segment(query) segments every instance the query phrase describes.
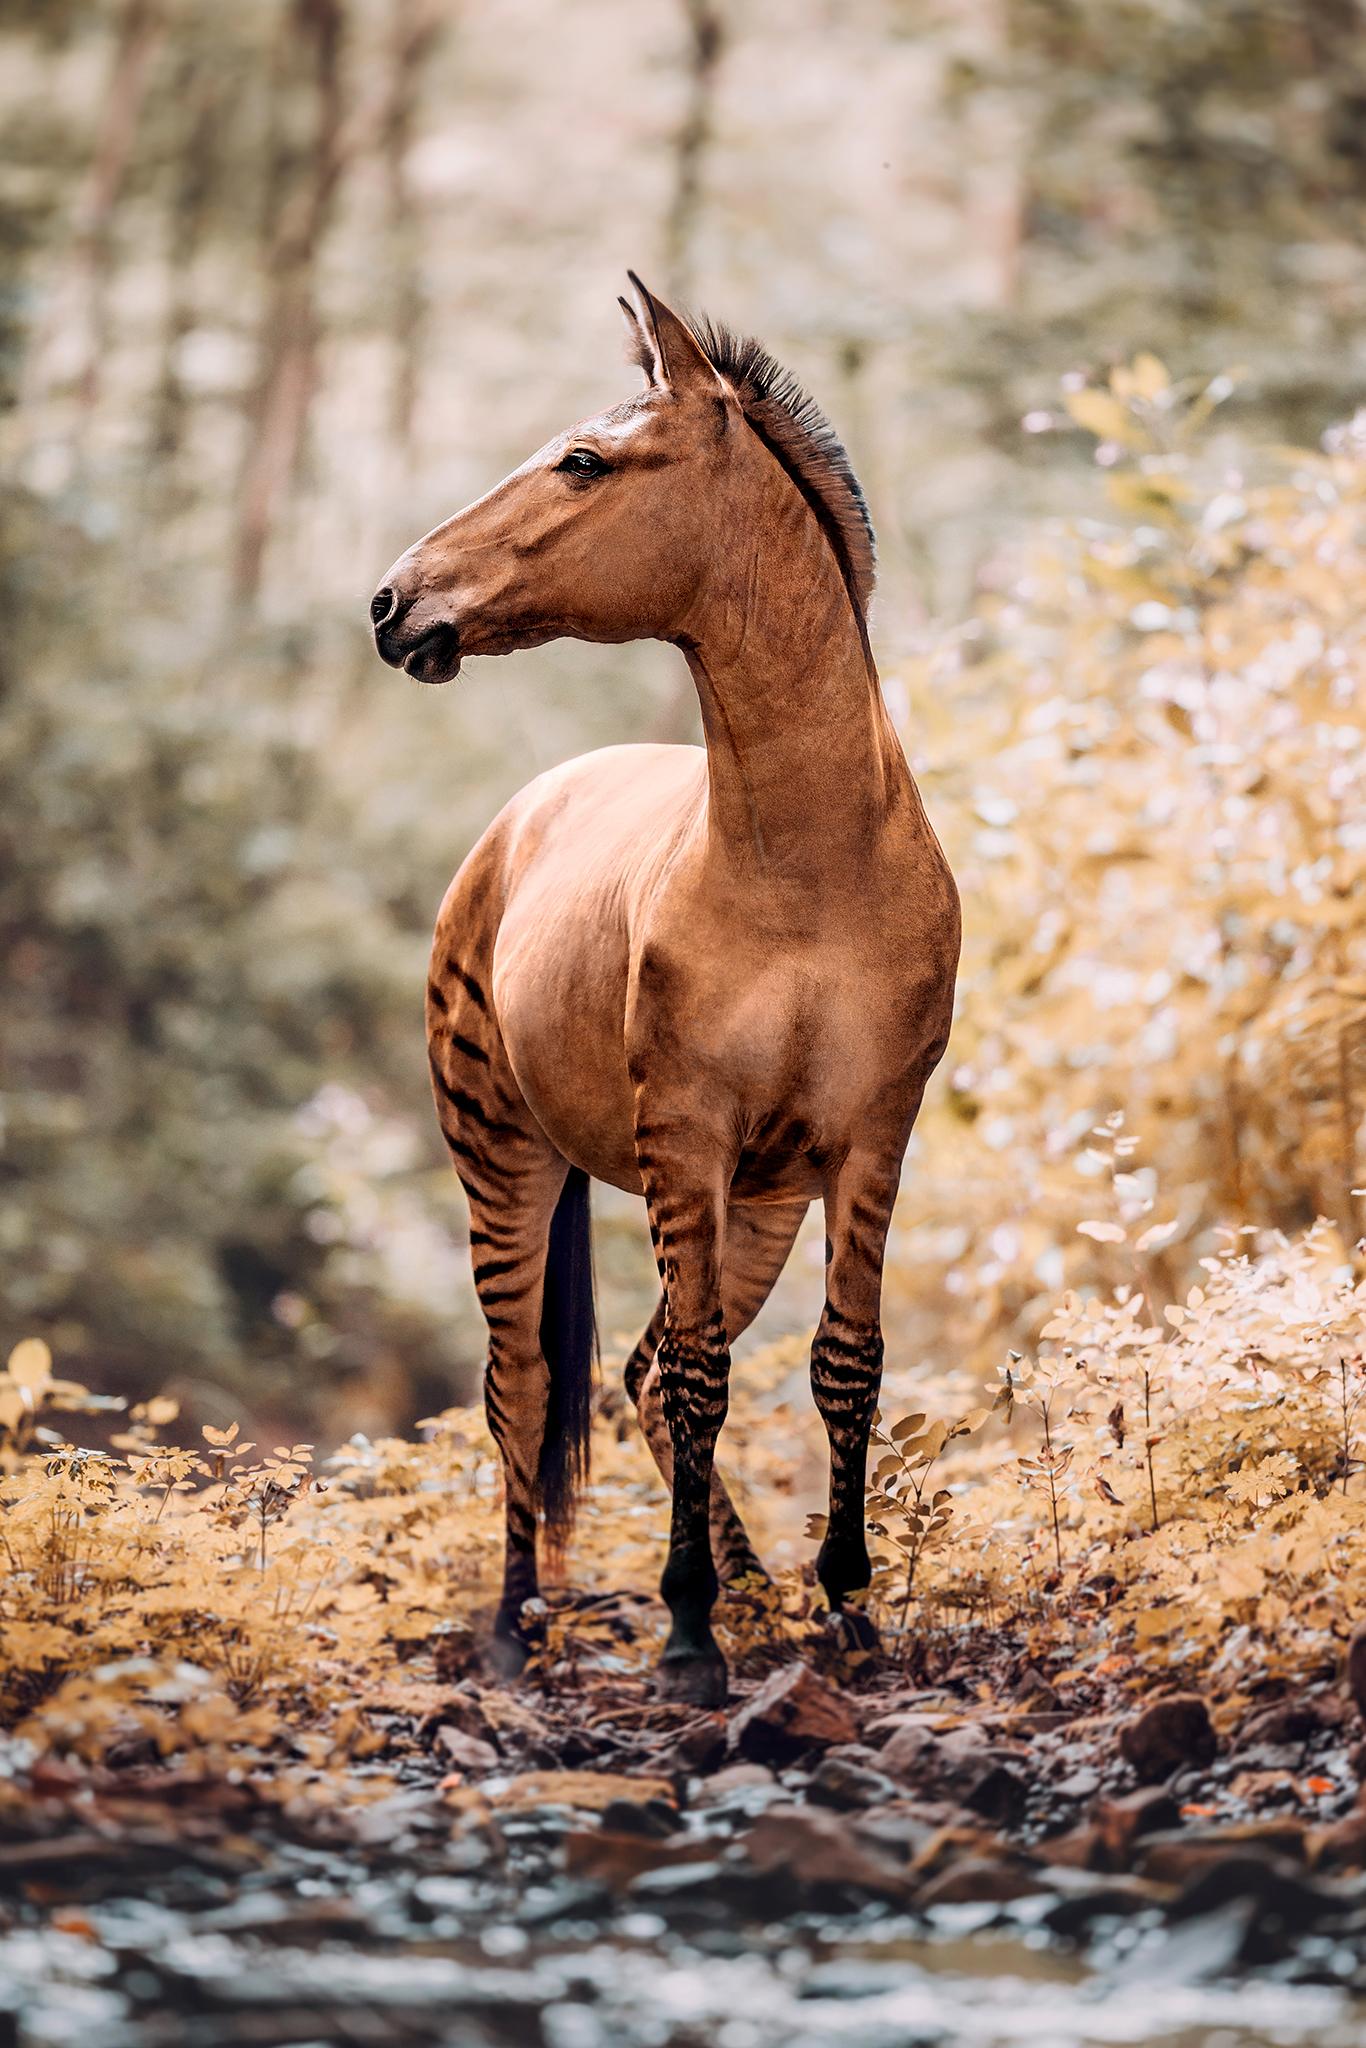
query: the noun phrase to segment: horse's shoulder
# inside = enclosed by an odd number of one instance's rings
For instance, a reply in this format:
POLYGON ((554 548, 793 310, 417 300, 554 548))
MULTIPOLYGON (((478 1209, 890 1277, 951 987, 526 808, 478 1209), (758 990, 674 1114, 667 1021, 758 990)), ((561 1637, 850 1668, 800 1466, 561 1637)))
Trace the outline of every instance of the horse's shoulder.
POLYGON ((608 747, 571 759, 543 772, 516 794, 495 822, 519 838, 554 828, 559 822, 631 830, 633 819, 659 818, 669 811, 673 801, 705 785, 705 753, 697 747, 642 743, 608 747))

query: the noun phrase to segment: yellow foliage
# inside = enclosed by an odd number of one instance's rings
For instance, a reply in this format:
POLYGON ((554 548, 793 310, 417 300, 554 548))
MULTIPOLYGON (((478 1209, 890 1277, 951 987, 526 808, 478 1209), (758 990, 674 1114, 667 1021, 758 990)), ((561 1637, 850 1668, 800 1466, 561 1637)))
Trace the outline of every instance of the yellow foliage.
MULTIPOLYGON (((876 1568, 870 1603, 890 1651, 923 1666, 1009 1632, 1083 1685, 1135 1658, 1146 1683, 1155 1668, 1229 1691, 1331 1665, 1359 1612, 1366 1567, 1366 1493, 1357 1421, 1366 1391, 1366 1288, 1343 1262, 1329 1226, 1296 1237, 1230 1231, 1182 1302, 1162 1305, 1133 1279, 1054 1301, 1037 1353, 1008 1359, 995 1400, 950 1419, 915 1411, 876 1426, 868 1515, 876 1568)), ((368 1736, 354 1702, 390 1698, 400 1668, 418 1696, 431 1677, 476 1670, 502 1560, 496 1460, 479 1416, 459 1410, 428 1421, 424 1443, 349 1444, 321 1478, 306 1445, 255 1458, 232 1430, 209 1452, 143 1443, 122 1457, 70 1447, 30 1448, 0 1487, 7 1575, 0 1590, 0 1711, 28 1743, 97 1759, 129 1745, 207 1772, 250 1750, 273 1758, 364 1755, 368 1736)), ((596 1596, 585 1609, 548 1592, 544 1642, 529 1679, 545 1686, 644 1667, 660 1647, 662 1611, 652 1597, 668 1523, 663 1494, 638 1442, 622 1443, 604 1418, 568 1575, 596 1596)), ((803 1650, 820 1618, 808 1547, 776 1579, 728 1593, 717 1614, 727 1655, 750 1671, 803 1650)), ((736 1386, 743 1488, 755 1504, 781 1505, 798 1443, 812 1441, 813 1417, 766 1429, 792 1349, 783 1339, 736 1386)), ((1099 1131, 1121 1188, 1132 1141, 1115 1118, 1099 1131)))
MULTIPOLYGON (((1366 1489, 1358 1424, 1366 1394, 1366 1287, 1355 1270, 1366 1053, 1366 749, 1360 745, 1360 674, 1366 663, 1366 430, 1346 428, 1320 454, 1273 450, 1231 473, 1203 450, 1229 377, 1192 389, 1143 356, 1066 401, 1073 421, 1101 437, 1110 521, 1047 532, 967 627, 936 642, 908 672, 918 770, 948 836, 967 911, 962 1003, 946 1074, 917 1137, 892 1243, 886 1300, 891 1362, 870 1474, 871 1608, 893 1653, 923 1667, 1004 1633, 1082 1688, 1179 1676, 1226 1694, 1331 1665, 1360 1611, 1366 1576, 1366 1489), (920 1302, 948 1299, 935 1339, 955 1371, 929 1383, 907 1354, 920 1302)), ((97 1758, 130 1744, 208 1771, 251 1750, 304 1772, 368 1750, 363 1702, 419 1697, 475 1666, 502 1564, 498 1463, 478 1413, 428 1417, 420 1443, 355 1441, 320 1469, 306 1443, 257 1452, 235 1426, 167 1445, 176 1403, 150 1398, 104 1451, 71 1446, 51 1418, 113 1405, 56 1376, 46 1345, 25 1339, 0 1374, 0 1717, 28 1743, 97 1758)), ((786 1391, 804 1376, 805 1341, 785 1338, 739 1367, 722 1459, 778 1577, 724 1597, 717 1628, 731 1660, 753 1669, 806 1643, 819 1616, 810 1545, 794 1533, 794 1494, 818 1471, 818 1424, 786 1391)), ((549 1588, 532 1685, 643 1666, 658 1649, 667 1503, 646 1456, 602 1417, 568 1574, 596 1596, 586 1608, 549 1588)), ((508 1694, 485 1696, 489 1717, 524 1712, 508 1694)))
POLYGON ((1321 453, 1269 449, 1231 464, 1208 430, 1233 378, 1192 388, 1143 356, 1103 388, 1070 392, 1071 416, 1098 436, 1111 516, 1042 529, 962 629, 938 636, 904 672, 911 751, 961 884, 966 923, 959 1010, 949 1054, 918 1129, 895 1239, 894 1299, 950 1298, 949 1347, 987 1372, 1006 1334, 1037 1329, 1060 1286, 1110 1281, 1127 1270, 1123 1217, 1084 1210, 1078 1238, 1073 1157, 1085 1131, 1107 1112, 1124 1110, 1145 1139, 1141 1173, 1171 1191, 1165 1243, 1148 1245, 1163 1296, 1172 1297, 1222 1220, 1296 1228, 1325 1215, 1347 1248, 1362 1234, 1366 1092, 1366 748, 1361 744, 1366 621, 1356 594, 1366 579, 1366 420, 1337 431, 1321 453))

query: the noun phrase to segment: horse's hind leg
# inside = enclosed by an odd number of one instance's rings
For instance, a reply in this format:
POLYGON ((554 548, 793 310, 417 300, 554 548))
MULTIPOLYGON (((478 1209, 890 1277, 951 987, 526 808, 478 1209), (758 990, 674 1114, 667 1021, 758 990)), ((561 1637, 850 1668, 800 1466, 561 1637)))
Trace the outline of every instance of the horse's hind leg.
MULTIPOLYGON (((723 1261, 722 1300, 728 1342, 732 1342, 750 1325, 767 1300, 785 1263, 808 1205, 804 1202, 795 1204, 751 1205, 733 1208, 728 1215, 723 1261)), ((643 1434, 666 1484, 673 1486, 673 1449, 663 1409, 656 1356, 665 1325, 663 1297, 626 1364, 625 1387, 637 1410, 643 1434)), ((709 1514, 712 1554, 721 1582, 730 1585, 750 1575, 767 1576, 720 1474, 713 1469, 709 1514)))
POLYGON ((496 1642, 506 1645, 499 1661, 506 1669, 520 1669, 528 1639, 521 1620, 524 1604, 538 1596, 537 1533, 541 1496, 541 1474, 551 1388, 541 1335, 542 1305, 550 1226, 567 1173, 564 1160, 546 1148, 540 1157, 519 1159, 520 1172, 485 1176, 476 1187, 466 1178, 476 1288, 490 1331, 484 1381, 485 1406, 490 1432, 499 1450, 504 1474, 506 1532, 503 1582, 494 1630, 496 1642))
POLYGON ((538 1595, 537 1522, 546 1498, 547 1417, 551 1410, 551 1373, 543 1346, 543 1314, 552 1222, 566 1185, 568 1164, 540 1131, 518 1091, 497 1031, 471 976, 462 983, 429 990, 429 1050, 439 1121, 467 1197, 474 1282, 490 1335, 484 1382, 486 1413, 504 1471, 506 1531, 504 1577, 494 1633, 501 1665, 515 1672, 525 1662, 527 1639, 521 1617, 524 1604, 538 1595))

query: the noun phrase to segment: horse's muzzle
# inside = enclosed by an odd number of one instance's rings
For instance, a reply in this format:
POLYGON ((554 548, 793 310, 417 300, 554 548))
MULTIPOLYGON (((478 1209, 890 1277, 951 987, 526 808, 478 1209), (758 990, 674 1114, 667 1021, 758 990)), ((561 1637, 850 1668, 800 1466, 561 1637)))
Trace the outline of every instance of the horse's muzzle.
POLYGON ((425 683, 438 684, 451 680, 459 672, 461 655, 458 629, 451 623, 439 622, 414 635, 404 630, 404 617, 409 608, 383 589, 376 594, 371 609, 377 651, 386 663, 425 683), (382 610, 382 600, 393 600, 382 610))

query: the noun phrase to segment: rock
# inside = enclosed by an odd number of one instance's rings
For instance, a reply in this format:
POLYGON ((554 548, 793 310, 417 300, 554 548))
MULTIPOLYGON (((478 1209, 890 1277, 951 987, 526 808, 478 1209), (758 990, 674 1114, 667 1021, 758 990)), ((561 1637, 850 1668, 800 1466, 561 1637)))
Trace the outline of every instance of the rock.
POLYGON ((980 1729, 968 1725, 938 1736, 920 1720, 904 1722, 886 1741, 879 1758, 884 1771, 919 1791, 948 1796, 986 1818, 1008 1825, 1020 1818, 1026 1798, 1026 1785, 1005 1760, 1016 1753, 993 1747, 980 1729))
MULTIPOLYGON (((1258 1810, 1273 1806, 1296 1806, 1300 1803, 1301 1789, 1299 1778, 1288 1769, 1240 1769, 1226 1782, 1229 1797, 1246 1807, 1258 1810)), ((1266 1750, 1255 1753, 1265 1755, 1266 1750)))
POLYGON ((1121 1730, 1119 1740, 1120 1753, 1145 1783, 1161 1782, 1183 1767, 1205 1768, 1214 1760, 1218 1746, 1205 1702, 1196 1694, 1175 1694, 1152 1702, 1121 1730))
POLYGON ((600 1824, 603 1832, 631 1835, 645 1839, 662 1840, 678 1831, 682 1824, 677 1808, 670 1802, 656 1798, 638 1801, 619 1798, 611 1800, 603 1810, 600 1824))
POLYGON ((1038 1867, 1014 1857, 997 1858, 966 1856, 953 1861, 929 1879, 917 1894, 916 1905, 925 1912, 936 1906, 984 1903, 1009 1903, 1047 1889, 1038 1867))
POLYGON ((824 1811, 792 1807, 772 1810, 758 1819, 744 1839, 743 1848, 751 1867, 762 1874, 783 1871, 818 1902, 836 1895, 842 1903, 851 1895, 907 1902, 912 1889, 905 1869, 856 1836, 847 1823, 824 1811))
POLYGON ((1065 1941, 1087 1937, 1095 1922, 1104 1919, 1127 1918, 1161 1903, 1163 1895, 1159 1887, 1130 1877, 1110 1876, 1097 1885, 1082 1880, 1074 1888, 1061 1886, 1058 1881, 1063 1874, 1050 1869, 1046 1874, 1050 1881, 1050 1888, 1062 1890, 1062 1895, 1043 1913, 1043 1924, 1065 1941))
POLYGON ((1099 1772, 1091 1766, 1082 1766, 1070 1772, 1064 1777, 1054 1783, 1052 1790, 1060 1798, 1079 1801, 1090 1797, 1099 1790, 1101 1780, 1099 1772))
POLYGON ((1123 1959, 1106 1971, 1106 1986, 1141 1999, 1155 1991, 1208 1983, 1228 1974, 1245 1956, 1246 1942, 1257 1915, 1254 1901, 1239 1898, 1219 1911, 1182 1924, 1156 1945, 1140 1941, 1123 1959))
POLYGON ((697 1792, 695 1804, 700 1807, 729 1803, 735 1796, 753 1792, 770 1792, 778 1789, 776 1777, 765 1765, 757 1763, 740 1763, 731 1765, 712 1774, 697 1792))
MULTIPOLYGON (((671 1857, 644 1870, 630 1882, 629 1891, 633 1897, 663 1902, 692 1893, 710 1897, 725 1874, 725 1865, 713 1858, 693 1860, 671 1857)), ((635 1844, 638 1849, 649 1845, 635 1844)))
POLYGON ((1039 1845, 1052 1866, 1079 1872, 1106 1872, 1112 1868, 1101 1829, 1093 1820, 1057 1836, 1047 1838, 1039 1845))
POLYGON ((747 1944, 739 1922, 745 1919, 776 1919, 795 1911, 800 1906, 800 1889, 789 1873, 780 1866, 764 1873, 745 1866, 714 1859, 695 1862, 680 1861, 642 1873, 627 1889, 630 1901, 665 1915, 690 1920, 719 1931, 727 1953, 745 1953, 747 1944))
POLYGON ((1012 1827, 1021 1819, 1027 1799, 1027 1787, 1023 1779, 1006 1765, 993 1762, 962 1791, 963 1803, 971 1810, 994 1822, 1012 1827))
POLYGON ((937 1753, 941 1738, 927 1715, 902 1717, 890 1730, 880 1752, 880 1761, 882 1768, 903 1781, 913 1780, 937 1753))
POLYGON ((868 1721, 867 1732, 874 1737, 884 1736, 896 1724, 908 1716, 928 1714, 937 1719, 957 1717, 961 1712, 961 1703, 955 1696, 941 1688, 926 1688, 901 1688, 884 1696, 878 1716, 868 1721))
POLYGON ((33 1761, 28 1772, 28 1784, 34 1795, 40 1798, 65 1798, 83 1787, 87 1781, 88 1773, 68 1763, 55 1758, 40 1756, 33 1761))
POLYGON ((906 1862, 920 1858, 931 1842, 942 1836, 955 1819, 955 1809, 942 1804, 918 1804, 912 1808, 904 1803, 860 1814, 855 1824, 858 1838, 876 1851, 906 1862))
POLYGON ((1311 1833, 1308 1838, 1309 1858, 1314 1867, 1332 1870, 1354 1870, 1366 1867, 1366 1804, 1360 1804, 1332 1825, 1311 1833))
POLYGON ((998 1860, 1009 1851, 1000 1837, 985 1827, 950 1823, 937 1829, 914 1854, 911 1865, 912 1875, 921 1886, 963 1859, 998 1860))
POLYGON ((772 1674, 731 1720, 731 1740, 740 1754, 752 1760, 789 1762, 811 1749, 857 1742, 858 1723, 847 1701, 804 1663, 795 1663, 772 1674))
POLYGON ((1342 1902, 1307 1879, 1293 1864, 1281 1859, 1233 1853, 1193 1874, 1169 1909, 1174 1920, 1199 1919, 1239 1900, 1252 1900, 1257 1910, 1254 1925, 1265 1932, 1265 1922, 1275 1921, 1277 1934, 1293 1936, 1342 1911, 1342 1902))
POLYGON ((1096 1801, 1089 1819, 1067 1833, 1046 1839, 1039 1847, 1051 1863, 1075 1870, 1109 1874, 1128 1870, 1133 1860, 1135 1843, 1143 1836, 1156 1830, 1180 1830, 1180 1811, 1175 1801, 1161 1788, 1145 1788, 1124 1798, 1096 1801))
POLYGON ((1240 1726, 1237 1738, 1237 1747, 1267 1745, 1272 1748, 1299 1747, 1319 1733, 1323 1725, 1321 1717, 1313 1701, 1282 1699, 1263 1705, 1251 1713, 1240 1726))
POLYGON ((582 1921, 602 1914, 609 1901, 611 1888, 601 1882, 590 1879, 576 1880, 566 1877, 551 1883, 531 1886, 518 1900, 512 1910, 511 1921, 513 1928, 530 1932, 551 1926, 556 1921, 573 1920, 582 1921))
POLYGON ((867 1723, 864 1731, 865 1739, 873 1744, 883 1746, 904 1729, 918 1729, 933 1737, 942 1732, 946 1717, 944 1710, 935 1711, 920 1710, 912 1711, 901 1711, 876 1717, 867 1723))
POLYGON ((621 1773, 561 1770, 526 1771, 495 1781, 485 1789, 490 1800, 500 1811, 534 1813, 546 1808, 587 1809, 601 1813, 615 1802, 622 1801, 637 1805, 644 1801, 674 1804, 672 1781, 655 1776, 631 1777, 621 1773))
POLYGON ((1099 1834, 1107 1870, 1127 1870, 1132 1858, 1135 1843, 1142 1837, 1161 1830, 1179 1830, 1181 1819, 1178 1803, 1161 1787, 1145 1787, 1131 1794, 1097 1802, 1093 1810, 1093 1819, 1099 1834))
POLYGON ((449 1727, 496 1746, 493 1725, 477 1690, 471 1684, 449 1688, 427 1681, 396 1681, 371 1693, 365 1703, 368 1708, 387 1706, 393 1711, 419 1714, 418 1739, 425 1745, 433 1745, 443 1729, 449 1727))
POLYGON ((348 1831, 360 1845, 401 1853, 411 1847, 414 1835, 449 1830, 450 1813, 429 1789, 407 1787, 360 1809, 348 1818, 348 1831))
POLYGON ((1347 1686, 1359 1714, 1366 1720, 1366 1620, 1357 1625, 1350 1639, 1347 1651, 1345 1667, 1347 1686))
POLYGON ((434 1748, 456 1771, 476 1776, 485 1775, 497 1770, 499 1763, 498 1753, 491 1743, 458 1727, 443 1724, 436 1728, 434 1748))
POLYGON ((822 1759, 811 1778, 808 1796, 816 1804, 843 1810, 865 1809, 884 1803, 895 1796, 897 1788, 894 1782, 881 1771, 854 1760, 852 1756, 831 1752, 822 1759))
POLYGON ((1015 1698, 1032 1714, 1037 1713, 1056 1714, 1061 1708, 1061 1699, 1054 1687, 1033 1665, 1025 1664, 1015 1688, 1015 1698))
POLYGON ((682 1843, 647 1838, 637 1834, 604 1830, 574 1829, 564 1836, 563 1849, 566 1872, 571 1878, 606 1886, 615 1891, 624 1891, 645 1873, 687 1864, 715 1861, 717 1843, 698 1839, 682 1843))
POLYGON ((703 1776, 716 1772, 723 1762, 727 1745, 727 1731, 725 1717, 719 1713, 703 1715, 681 1731, 670 1746, 658 1753, 657 1761, 660 1769, 689 1775, 698 1774, 703 1776))
POLYGON ((1306 1829, 1300 1821, 1285 1819, 1222 1827, 1199 1828, 1154 1834, 1139 1843, 1135 1864, 1141 1876, 1172 1885, 1184 1885, 1208 1868, 1231 1859, 1300 1864, 1307 1858, 1306 1829))

